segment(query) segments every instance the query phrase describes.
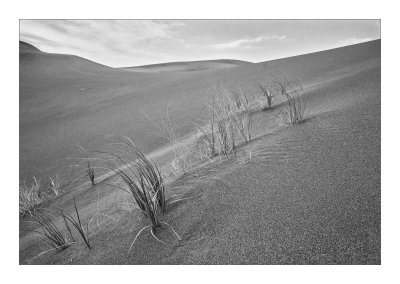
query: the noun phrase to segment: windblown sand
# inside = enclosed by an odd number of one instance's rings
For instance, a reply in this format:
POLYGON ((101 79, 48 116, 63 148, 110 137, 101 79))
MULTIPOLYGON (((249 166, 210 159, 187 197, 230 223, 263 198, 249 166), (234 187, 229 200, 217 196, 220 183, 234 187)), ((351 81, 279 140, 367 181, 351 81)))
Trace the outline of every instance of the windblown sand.
MULTIPOLYGON (((381 264, 380 139, 380 40, 345 48, 275 61, 238 67, 231 71, 231 78, 241 77, 243 81, 252 82, 275 70, 291 77, 299 77, 305 81, 306 89, 304 96, 308 103, 308 121, 298 126, 280 126, 240 148, 237 154, 216 162, 176 181, 169 185, 169 194, 178 194, 194 198, 173 204, 162 219, 172 225, 182 237, 181 242, 174 239, 171 231, 166 226, 159 230, 159 237, 171 245, 167 246, 158 243, 147 231, 140 236, 128 254, 128 249, 139 229, 149 223, 143 218, 139 219, 134 211, 128 213, 121 223, 99 231, 91 240, 93 249, 89 250, 82 244, 70 248, 60 253, 49 253, 32 260, 33 256, 44 249, 27 236, 20 244, 20 263, 109 264, 381 264)), ((202 88, 208 72, 195 75, 187 75, 185 87, 175 87, 185 94, 187 90, 202 88)), ((280 104, 273 111, 259 113, 254 117, 269 123, 277 119, 284 105, 280 104)), ((160 89, 149 92, 148 96, 160 97, 163 89, 167 95, 171 83, 165 83, 160 89)), ((81 198, 79 206, 90 206, 90 200, 81 198)), ((123 105, 113 101, 114 110, 123 105)), ((129 104, 126 96, 120 95, 125 104, 129 104)), ((85 192, 82 197, 96 194, 85 192)), ((185 109, 183 102, 178 109, 185 109)), ((123 109, 121 116, 127 113, 123 109)))

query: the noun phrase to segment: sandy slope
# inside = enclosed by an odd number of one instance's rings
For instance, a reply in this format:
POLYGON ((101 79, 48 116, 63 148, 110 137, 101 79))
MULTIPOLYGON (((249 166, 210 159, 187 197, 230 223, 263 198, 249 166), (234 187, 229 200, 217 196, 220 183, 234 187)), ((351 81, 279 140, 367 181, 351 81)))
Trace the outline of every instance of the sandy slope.
POLYGON ((235 67, 252 63, 246 61, 225 59, 221 59, 219 60, 210 60, 198 61, 176 62, 148 65, 133 67, 126 67, 121 69, 129 71, 138 72, 150 72, 154 73, 161 72, 190 72, 195 71, 210 70, 235 67))
POLYGON ((205 98, 212 87, 221 83, 232 88, 236 86, 247 88, 254 86, 255 82, 266 82, 271 74, 283 73, 289 77, 303 79, 306 84, 312 84, 321 80, 337 76, 342 72, 347 73, 346 68, 360 68, 370 60, 378 60, 380 49, 380 40, 368 43, 322 52, 263 63, 247 64, 233 68, 192 72, 170 72, 150 73, 128 72, 103 66, 75 56, 42 53, 36 50, 28 49, 23 45, 20 52, 20 179, 28 179, 34 175, 44 177, 58 169, 65 168, 67 163, 65 159, 76 151, 73 144, 77 143, 96 150, 104 144, 104 135, 129 135, 145 152, 151 152, 165 145, 166 141, 153 131, 152 124, 142 113, 148 114, 152 120, 159 121, 165 118, 167 105, 171 102, 170 113, 171 119, 183 135, 194 129, 193 122, 205 117, 204 106, 205 98))
MULTIPOLYGON (((171 237, 171 232, 164 228, 158 234, 164 240, 170 242, 172 246, 163 246, 152 238, 148 232, 140 237, 129 255, 127 251, 139 227, 146 224, 145 220, 139 222, 134 213, 115 227, 101 231, 92 239, 93 249, 89 251, 82 245, 73 247, 59 254, 50 254, 37 259, 32 263, 123 264, 356 264, 380 264, 381 235, 380 218, 380 41, 326 52, 259 64, 261 70, 267 65, 274 69, 286 70, 291 77, 296 73, 306 81, 307 88, 304 97, 308 99, 309 118, 304 124, 297 126, 281 126, 257 139, 226 160, 198 170, 194 175, 181 178, 169 186, 169 192, 195 198, 175 204, 162 219, 174 226, 184 240, 178 242, 171 237), (321 66, 314 65, 315 59, 321 66)), ((257 113, 255 117, 260 121, 274 122, 284 106, 280 105, 271 112, 257 113)), ((20 246, 20 262, 34 256, 24 241, 20 246)), ((249 65, 232 75, 247 74, 247 79, 255 77, 256 71, 249 65)), ((89 208, 90 200, 82 197, 80 207, 89 208)))

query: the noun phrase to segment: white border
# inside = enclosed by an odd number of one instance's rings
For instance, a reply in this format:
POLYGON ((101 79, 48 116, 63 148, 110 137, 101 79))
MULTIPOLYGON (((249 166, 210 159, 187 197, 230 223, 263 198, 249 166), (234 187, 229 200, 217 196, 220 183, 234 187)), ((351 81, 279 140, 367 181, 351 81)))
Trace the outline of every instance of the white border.
POLYGON ((199 1, 116 1, 94 1, 90 2, 71 0, 65 1, 25 1, 5 2, 2 6, 1 29, 2 81, 1 96, 3 108, 1 112, 2 131, 1 148, 4 154, 1 165, 3 200, 1 208, 2 223, 1 238, 1 260, 2 280, 25 283, 113 283, 145 281, 156 282, 203 282, 240 283, 253 281, 287 283, 378 283, 395 282, 399 277, 395 269, 399 254, 399 183, 396 179, 399 171, 398 159, 399 155, 397 134, 400 128, 398 115, 399 97, 398 89, 394 85, 398 80, 398 30, 399 24, 396 6, 380 1, 281 1, 241 1, 235 5, 230 1, 203 0, 199 1), (259 18, 264 19, 297 19, 301 18, 356 19, 360 18, 382 19, 382 197, 382 266, 199 266, 156 266, 109 266, 105 267, 91 266, 80 267, 62 266, 19 266, 18 251, 17 195, 16 184, 18 184, 18 96, 18 18, 99 18, 158 19, 163 18, 180 19, 199 18, 216 19, 220 18, 237 19, 259 18))

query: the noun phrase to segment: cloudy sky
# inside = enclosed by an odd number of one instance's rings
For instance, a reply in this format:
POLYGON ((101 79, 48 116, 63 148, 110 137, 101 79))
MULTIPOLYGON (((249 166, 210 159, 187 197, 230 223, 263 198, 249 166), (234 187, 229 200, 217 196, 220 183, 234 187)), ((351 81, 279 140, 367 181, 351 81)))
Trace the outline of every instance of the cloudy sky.
POLYGON ((108 66, 117 67, 134 66, 175 61, 182 61, 216 59, 236 59, 257 62, 312 52, 363 42, 380 38, 380 22, 376 20, 266 20, 20 20, 20 40, 27 42, 46 52, 70 54, 77 55, 108 66))

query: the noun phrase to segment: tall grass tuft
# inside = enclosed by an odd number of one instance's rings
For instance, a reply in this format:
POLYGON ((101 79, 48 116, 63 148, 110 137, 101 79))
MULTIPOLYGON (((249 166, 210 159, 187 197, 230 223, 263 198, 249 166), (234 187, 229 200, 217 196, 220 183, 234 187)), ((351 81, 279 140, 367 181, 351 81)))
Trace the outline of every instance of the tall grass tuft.
POLYGON ((251 140, 252 124, 251 105, 245 92, 242 90, 232 92, 223 87, 215 88, 211 101, 206 105, 210 113, 209 127, 207 128, 196 125, 200 132, 202 132, 209 150, 209 155, 213 157, 219 155, 227 155, 234 152, 237 146, 242 142, 247 143, 251 140))
POLYGON ((292 125, 296 125, 304 122, 305 118, 305 111, 307 106, 307 102, 301 97, 301 93, 303 89, 302 83, 298 80, 290 80, 283 76, 279 77, 275 77, 274 83, 277 89, 281 95, 286 97, 287 101, 287 111, 289 118, 289 120, 292 125))
POLYGON ((51 219, 43 213, 36 212, 31 216, 35 222, 40 225, 42 230, 31 230, 36 233, 37 233, 44 242, 50 245, 54 249, 59 252, 65 249, 71 245, 67 241, 67 240, 62 231, 51 219))
POLYGON ((19 214, 22 216, 26 214, 32 215, 37 207, 39 206, 42 201, 42 197, 40 195, 40 181, 34 177, 33 176, 34 181, 30 188, 26 185, 25 181, 20 181, 19 188, 19 214))
MULTIPOLYGON (((146 228, 150 228, 151 234, 156 240, 164 244, 156 235, 157 230, 163 224, 167 225, 175 234, 180 241, 179 236, 169 223, 160 222, 160 215, 166 211, 167 206, 164 181, 160 171, 155 163, 138 149, 136 145, 127 137, 123 137, 119 140, 109 144, 113 147, 113 152, 99 152, 101 155, 100 159, 104 161, 107 167, 117 175, 120 179, 114 186, 130 194, 143 214, 151 221, 151 225, 146 226, 141 229, 135 237, 129 249, 130 250, 139 236, 146 228)), ((180 201, 176 200, 170 203, 180 201)))
POLYGON ((90 163, 89 158, 87 158, 87 165, 86 172, 91 182, 92 186, 96 185, 95 184, 95 171, 93 167, 92 167, 90 163))
POLYGON ((270 109, 272 106, 272 100, 274 96, 274 94, 273 90, 270 86, 266 85, 263 85, 259 83, 258 82, 257 86, 261 93, 263 97, 265 97, 267 103, 262 102, 263 104, 262 108, 265 110, 270 109))
POLYGON ((123 137, 118 141, 110 143, 113 149, 113 152, 98 152, 101 154, 100 158, 105 162, 106 166, 118 176, 120 177, 122 184, 127 186, 128 190, 119 185, 118 187, 132 195, 136 203, 143 213, 148 214, 148 209, 152 207, 152 203, 150 202, 154 197, 162 211, 165 211, 166 207, 164 181, 161 173, 155 163, 145 156, 128 137, 123 137))
POLYGON ((75 227, 89 249, 91 249, 88 236, 88 223, 86 227, 86 233, 82 225, 78 209, 76 205, 76 202, 75 197, 73 197, 74 207, 76 215, 76 219, 70 214, 67 212, 61 209, 61 213, 64 221, 73 241, 73 236, 67 221, 68 221, 75 227))

